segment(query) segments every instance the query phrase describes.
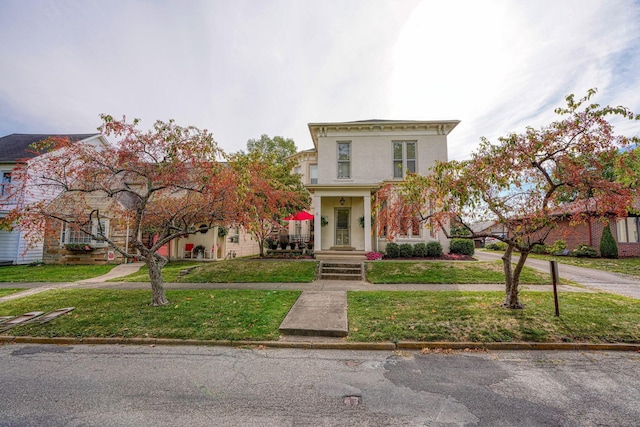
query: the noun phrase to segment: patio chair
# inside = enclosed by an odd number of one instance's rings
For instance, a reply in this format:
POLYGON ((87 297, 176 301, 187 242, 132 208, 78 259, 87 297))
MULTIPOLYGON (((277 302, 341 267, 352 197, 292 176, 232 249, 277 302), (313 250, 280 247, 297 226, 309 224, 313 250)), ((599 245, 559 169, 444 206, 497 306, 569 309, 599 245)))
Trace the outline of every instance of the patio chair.
POLYGON ((192 243, 187 243, 189 244, 185 244, 183 256, 183 258, 187 258, 187 254, 189 254, 189 258, 193 258, 193 254, 194 246, 196 246, 192 243))

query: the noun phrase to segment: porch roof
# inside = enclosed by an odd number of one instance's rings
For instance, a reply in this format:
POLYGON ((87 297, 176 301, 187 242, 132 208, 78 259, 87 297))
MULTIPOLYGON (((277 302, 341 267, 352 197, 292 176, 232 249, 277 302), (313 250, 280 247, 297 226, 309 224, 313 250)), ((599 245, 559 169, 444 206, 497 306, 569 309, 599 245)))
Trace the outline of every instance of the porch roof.
POLYGON ((353 183, 351 184, 348 183, 344 184, 310 184, 305 186, 311 193, 318 192, 351 192, 355 191, 360 192, 368 191, 370 192, 379 189, 382 185, 382 183, 353 183))

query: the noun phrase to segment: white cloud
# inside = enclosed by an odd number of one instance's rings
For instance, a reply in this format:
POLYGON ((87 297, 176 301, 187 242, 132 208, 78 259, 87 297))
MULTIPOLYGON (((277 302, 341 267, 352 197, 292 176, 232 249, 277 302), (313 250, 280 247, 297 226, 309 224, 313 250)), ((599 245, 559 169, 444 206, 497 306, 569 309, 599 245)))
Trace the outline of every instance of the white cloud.
MULTIPOLYGON (((314 0, 144 2, 4 0, 0 5, 0 55, 5 59, 0 70, 0 134, 23 132, 87 132, 99 125, 98 113, 139 117, 150 127, 154 120, 174 118, 180 124, 208 128, 227 152, 243 148, 247 140, 265 133, 293 137, 301 149, 312 146, 306 123, 377 118, 410 119, 462 119, 461 125, 449 136, 451 157, 465 157, 483 134, 490 138, 551 120, 553 111, 567 93, 583 94, 589 86, 600 88, 599 102, 624 104, 640 112, 639 41, 640 13, 637 1, 472 1, 314 0)), ((624 130, 638 129, 625 123, 624 130)))

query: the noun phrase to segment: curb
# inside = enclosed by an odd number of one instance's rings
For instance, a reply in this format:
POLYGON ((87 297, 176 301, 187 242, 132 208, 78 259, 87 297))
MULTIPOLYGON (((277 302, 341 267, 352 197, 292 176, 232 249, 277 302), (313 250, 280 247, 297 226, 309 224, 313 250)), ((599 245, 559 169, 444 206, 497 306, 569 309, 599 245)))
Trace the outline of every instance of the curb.
POLYGON ((426 342, 407 341, 391 342, 336 342, 319 340, 289 342, 275 341, 248 341, 177 339, 151 338, 91 337, 87 338, 57 337, 50 338, 46 337, 14 336, 0 335, 0 344, 42 344, 65 345, 134 345, 157 346, 216 346, 227 347, 305 349, 317 349, 386 351, 409 350, 438 349, 465 350, 522 350, 581 351, 635 351, 640 352, 640 344, 608 343, 603 344, 583 343, 551 343, 517 342, 506 343, 494 342, 426 342))

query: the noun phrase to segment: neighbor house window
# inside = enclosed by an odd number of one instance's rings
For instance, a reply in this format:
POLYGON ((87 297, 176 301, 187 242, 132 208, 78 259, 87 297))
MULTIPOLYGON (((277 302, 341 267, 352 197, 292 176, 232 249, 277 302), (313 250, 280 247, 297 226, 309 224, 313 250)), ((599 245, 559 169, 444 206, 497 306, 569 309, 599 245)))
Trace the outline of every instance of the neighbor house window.
POLYGON ((640 242, 639 229, 639 217, 628 217, 626 218, 621 218, 617 220, 617 232, 618 242, 623 243, 635 243, 640 242))
MULTIPOLYGON (((76 244, 100 245, 104 244, 104 239, 99 238, 95 239, 90 235, 84 232, 71 227, 67 224, 63 223, 62 228, 61 243, 65 244, 69 243, 76 244)), ((103 236, 108 238, 109 234, 109 219, 101 219, 99 222, 95 220, 93 221, 91 233, 95 236, 103 236)))
POLYGON ((8 186, 11 182, 11 173, 9 172, 3 172, 2 175, 0 182, 0 196, 3 196, 8 188, 8 186))
POLYGON ((337 148, 338 150, 338 178, 351 178, 350 170, 351 150, 351 142, 338 142, 337 148))
POLYGON ((416 141, 393 141, 393 168, 394 178, 404 178, 407 173, 416 173, 416 141))
POLYGON ((310 184, 317 184, 318 182, 318 168, 317 164, 311 164, 309 167, 310 184))

